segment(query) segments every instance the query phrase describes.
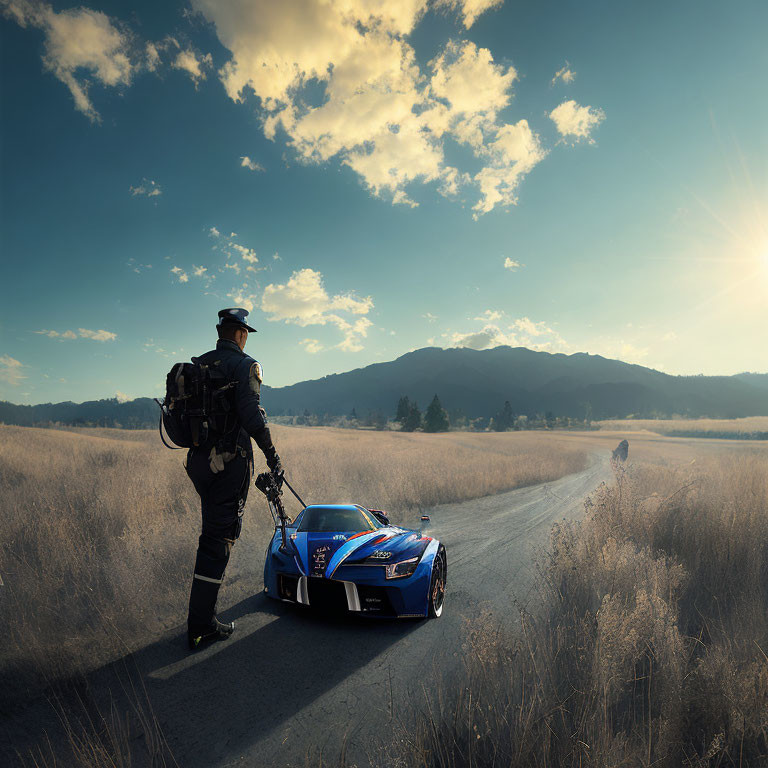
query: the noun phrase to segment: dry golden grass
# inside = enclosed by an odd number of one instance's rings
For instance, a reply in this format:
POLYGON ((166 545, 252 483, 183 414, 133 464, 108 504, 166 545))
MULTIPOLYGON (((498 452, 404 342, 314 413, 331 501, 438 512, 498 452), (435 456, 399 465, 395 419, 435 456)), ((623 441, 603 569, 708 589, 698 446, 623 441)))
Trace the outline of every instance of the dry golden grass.
POLYGON ((705 418, 692 420, 680 419, 658 420, 609 420, 593 423, 602 429, 627 432, 645 430, 664 435, 687 437, 714 437, 738 439, 768 439, 768 415, 733 419, 709 419, 705 418))
MULTIPOLYGON (((199 501, 181 465, 185 452, 165 450, 154 431, 86 430, 63 431, 0 426, 0 568, 4 638, 0 648, 0 682, 3 698, 25 698, 43 683, 77 674, 143 644, 163 630, 183 623, 199 526, 199 501)), ((393 511, 395 520, 404 520, 410 511, 447 501, 462 500, 556 478, 583 468, 588 460, 587 450, 571 438, 537 434, 409 434, 273 427, 273 436, 290 478, 307 502, 352 501, 393 511)), ((221 597, 226 606, 260 589, 259 559, 273 528, 262 496, 251 490, 243 535, 233 553, 230 574, 244 562, 251 563, 248 576, 225 588, 221 597)))
POLYGON ((645 766, 758 766, 768 762, 768 450, 761 446, 716 452, 699 444, 689 445, 685 462, 677 445, 670 457, 660 453, 652 455, 647 444, 634 453, 647 456, 615 470, 615 482, 598 490, 589 501, 583 522, 554 527, 549 560, 541 564, 541 614, 523 615, 518 635, 503 636, 491 617, 482 618, 467 632, 466 666, 458 697, 447 697, 443 704, 403 726, 401 753, 391 756, 399 766, 645 766))

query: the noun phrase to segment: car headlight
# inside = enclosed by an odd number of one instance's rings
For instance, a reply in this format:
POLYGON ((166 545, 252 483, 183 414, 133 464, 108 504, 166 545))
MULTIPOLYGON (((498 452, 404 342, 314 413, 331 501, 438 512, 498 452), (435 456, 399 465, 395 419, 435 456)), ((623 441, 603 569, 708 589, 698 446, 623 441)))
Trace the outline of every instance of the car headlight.
POLYGON ((406 577, 412 575, 416 568, 420 559, 418 556, 410 559, 396 563, 388 564, 385 565, 385 577, 388 579, 406 577))

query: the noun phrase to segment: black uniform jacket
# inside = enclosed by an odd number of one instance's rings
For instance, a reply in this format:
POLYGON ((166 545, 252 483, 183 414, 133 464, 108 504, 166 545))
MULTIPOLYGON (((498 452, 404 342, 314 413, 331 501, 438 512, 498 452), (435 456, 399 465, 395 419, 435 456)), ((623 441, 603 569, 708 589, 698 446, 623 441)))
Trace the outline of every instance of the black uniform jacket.
POLYGON ((237 444, 251 453, 250 438, 253 438, 264 453, 270 469, 277 458, 264 412, 260 405, 261 367, 258 362, 243 352, 235 342, 227 339, 218 339, 215 350, 206 353, 197 359, 202 363, 208 365, 214 365, 235 384, 234 402, 239 428, 237 436, 237 444))

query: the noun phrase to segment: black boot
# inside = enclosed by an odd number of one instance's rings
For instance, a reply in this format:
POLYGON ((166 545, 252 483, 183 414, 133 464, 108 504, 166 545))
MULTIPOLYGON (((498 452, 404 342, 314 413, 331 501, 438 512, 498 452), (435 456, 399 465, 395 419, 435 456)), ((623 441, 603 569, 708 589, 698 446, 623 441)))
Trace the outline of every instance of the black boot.
POLYGON ((199 541, 195 565, 195 570, 190 593, 188 620, 188 628, 207 632, 215 621, 217 599, 220 587, 223 580, 231 548, 231 542, 225 539, 220 539, 201 534, 199 541))
POLYGON ((212 625, 201 629, 197 629, 189 627, 187 632, 188 642, 190 650, 195 650, 202 644, 209 642, 228 639, 233 634, 235 627, 235 622, 223 623, 214 617, 212 625))

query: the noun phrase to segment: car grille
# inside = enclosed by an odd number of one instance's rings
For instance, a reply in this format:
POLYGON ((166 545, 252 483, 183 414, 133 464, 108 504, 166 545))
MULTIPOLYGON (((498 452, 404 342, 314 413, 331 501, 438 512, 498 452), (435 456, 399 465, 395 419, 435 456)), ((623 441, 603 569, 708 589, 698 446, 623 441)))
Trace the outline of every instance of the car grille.
POLYGON ((397 616, 397 611, 393 605, 387 588, 377 586, 354 584, 347 582, 314 577, 300 579, 294 575, 278 574, 277 577, 279 598, 295 602, 308 602, 310 607, 329 613, 346 613, 385 616, 397 616), (305 587, 304 598, 299 594, 305 587), (348 595, 347 588, 352 589, 348 595))
POLYGON ((348 607, 345 587, 343 582, 331 580, 323 578, 309 578, 307 581, 307 587, 310 607, 324 611, 331 612, 346 612, 348 607))

